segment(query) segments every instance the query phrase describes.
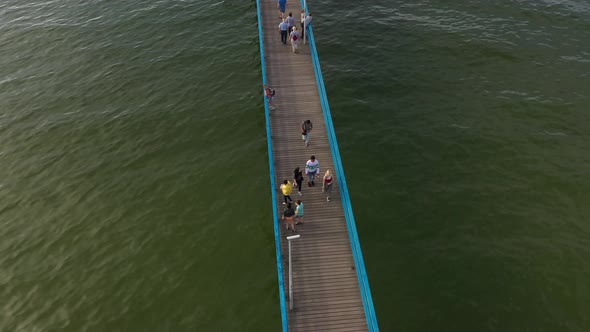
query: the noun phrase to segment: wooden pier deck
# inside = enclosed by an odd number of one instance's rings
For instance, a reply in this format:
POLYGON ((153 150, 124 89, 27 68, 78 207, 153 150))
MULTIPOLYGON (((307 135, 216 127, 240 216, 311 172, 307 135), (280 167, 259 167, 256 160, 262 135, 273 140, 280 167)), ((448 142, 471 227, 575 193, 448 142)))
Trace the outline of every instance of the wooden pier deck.
MULTIPOLYGON (((314 187, 307 187, 307 178, 304 173, 303 196, 299 196, 295 189, 291 196, 294 201, 302 199, 305 209, 305 224, 297 226, 297 232, 286 231, 283 222, 280 227, 285 292, 288 303, 288 243, 286 236, 300 234, 300 238, 292 242, 294 310, 288 310, 288 321, 289 331, 368 331, 367 323, 339 189, 338 174, 332 192, 331 201, 327 203, 326 196, 321 190, 322 176, 328 168, 334 172, 334 160, 331 151, 309 46, 299 42, 299 53, 293 54, 289 41, 286 46, 281 43, 278 27, 279 20, 276 0, 260 0, 265 60, 268 85, 276 90, 275 104, 276 109, 270 113, 270 121, 275 172, 275 181, 277 188, 284 179, 293 180, 293 170, 299 166, 303 172, 307 160, 312 154, 319 160, 321 171, 314 187), (301 122, 308 119, 314 123, 309 147, 305 147, 299 129, 301 122)), ((299 30, 301 6, 297 1, 288 1, 287 13, 292 12, 299 30)), ((278 190, 276 208, 281 214, 284 208, 282 193, 278 190)))

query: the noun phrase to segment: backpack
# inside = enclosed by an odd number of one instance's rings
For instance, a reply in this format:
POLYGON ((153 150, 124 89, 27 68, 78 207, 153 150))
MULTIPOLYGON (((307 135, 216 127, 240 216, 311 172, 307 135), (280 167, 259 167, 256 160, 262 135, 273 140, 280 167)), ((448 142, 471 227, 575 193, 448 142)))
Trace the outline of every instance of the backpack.
POLYGON ((297 35, 293 35, 292 39, 295 41, 299 40, 298 39, 298 36, 297 35))

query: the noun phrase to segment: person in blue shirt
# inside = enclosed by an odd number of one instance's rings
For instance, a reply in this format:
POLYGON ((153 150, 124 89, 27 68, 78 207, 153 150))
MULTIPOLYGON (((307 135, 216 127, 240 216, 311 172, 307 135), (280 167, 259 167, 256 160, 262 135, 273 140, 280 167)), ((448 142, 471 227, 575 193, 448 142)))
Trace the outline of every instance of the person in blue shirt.
POLYGON ((285 17, 286 6, 287 0, 278 0, 279 16, 280 19, 286 18, 285 17))
POLYGON ((288 29, 289 27, 287 22, 286 19, 282 19, 284 20, 279 24, 279 28, 281 36, 281 42, 285 45, 286 45, 288 36, 288 29))

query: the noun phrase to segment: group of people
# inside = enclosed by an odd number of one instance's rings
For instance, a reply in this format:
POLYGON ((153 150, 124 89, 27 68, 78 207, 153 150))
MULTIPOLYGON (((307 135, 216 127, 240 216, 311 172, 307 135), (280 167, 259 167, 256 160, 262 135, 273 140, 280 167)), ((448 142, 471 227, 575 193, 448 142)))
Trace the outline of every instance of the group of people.
MULTIPOLYGON (((293 177, 293 181, 285 179, 280 186, 283 196, 285 208, 281 217, 285 221, 287 230, 291 229, 294 233, 296 229, 295 226, 299 224, 303 224, 304 212, 304 205, 301 200, 297 200, 295 208, 293 208, 293 201, 291 197, 294 188, 297 188, 298 196, 303 196, 302 192, 304 176, 302 172, 298 166, 294 171, 293 177)), ((312 21, 312 13, 306 14, 305 10, 301 11, 300 18, 301 34, 295 24, 295 19, 292 12, 285 16, 287 0, 278 0, 279 17, 281 21, 278 27, 280 32, 281 41, 285 46, 290 40, 293 53, 297 53, 299 39, 304 38, 305 33, 312 21)), ((308 178, 308 187, 315 187, 315 178, 320 174, 319 161, 312 155, 306 163, 304 171, 308 178)), ((329 203, 334 180, 333 175, 330 170, 327 170, 323 178, 322 191, 327 193, 326 199, 329 203)), ((310 120, 305 120, 301 125, 301 131, 302 139, 306 147, 309 147, 310 133, 314 127, 310 120)), ((274 110, 274 102, 275 90, 265 85, 265 95, 268 101, 270 109, 274 110)))
POLYGON ((295 19, 293 16, 292 12, 289 12, 288 16, 285 16, 286 4, 286 0, 278 0, 279 17, 282 21, 279 25, 279 29, 281 37, 281 42, 286 45, 288 39, 291 43, 293 53, 297 53, 299 39, 304 38, 305 31, 311 23, 312 19, 312 15, 310 12, 306 17, 305 13, 305 9, 301 11, 300 19, 301 27, 301 36, 295 24, 295 19))
MULTIPOLYGON (((296 203, 296 209, 293 209, 292 205, 293 201, 290 195, 292 194, 294 187, 296 187, 299 196, 303 196, 302 192, 304 176, 302 172, 298 166, 294 171, 293 177, 293 181, 286 179, 283 182, 280 187, 284 200, 283 205, 287 205, 282 214, 282 219, 285 220, 287 230, 291 229, 294 233, 296 224, 302 224, 304 215, 303 208, 303 203, 300 199, 296 203)), ((320 164, 313 154, 306 163, 305 172, 308 178, 308 187, 314 187, 316 176, 320 174, 320 164)), ((330 202, 330 197, 334 181, 333 173, 328 169, 323 176, 322 187, 322 192, 326 192, 326 201, 330 202)))

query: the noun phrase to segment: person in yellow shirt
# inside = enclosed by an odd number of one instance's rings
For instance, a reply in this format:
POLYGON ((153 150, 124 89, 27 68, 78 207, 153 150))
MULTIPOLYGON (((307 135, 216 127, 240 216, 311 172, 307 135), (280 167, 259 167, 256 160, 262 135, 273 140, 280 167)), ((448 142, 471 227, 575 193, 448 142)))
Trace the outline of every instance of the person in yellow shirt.
POLYGON ((285 206, 288 202, 292 202, 292 200, 290 196, 293 190, 293 184, 291 181, 285 180, 284 180, 280 187, 280 188, 282 191, 284 198, 283 206, 284 204, 285 206))

